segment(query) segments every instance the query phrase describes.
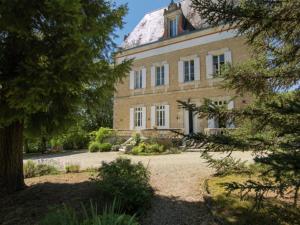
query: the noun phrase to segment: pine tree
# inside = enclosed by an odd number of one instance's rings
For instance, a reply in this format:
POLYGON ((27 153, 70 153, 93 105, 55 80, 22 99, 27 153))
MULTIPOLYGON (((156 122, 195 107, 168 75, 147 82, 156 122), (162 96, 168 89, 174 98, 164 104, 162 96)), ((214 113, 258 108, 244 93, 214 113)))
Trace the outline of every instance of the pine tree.
POLYGON ((115 28, 122 27, 122 19, 127 11, 126 5, 116 6, 113 2, 104 0, 41 0, 37 1, 27 0, 2 0, 0 4, 0 193, 11 192, 24 188, 22 159, 23 137, 24 125, 30 124, 38 131, 51 132, 72 122, 78 113, 82 111, 87 104, 92 105, 94 101, 93 97, 101 98, 105 93, 114 89, 114 84, 125 76, 129 69, 130 62, 125 62, 117 66, 112 63, 110 51, 115 47, 113 42, 115 28))
POLYGON ((255 161, 263 166, 260 172, 261 181, 250 180, 244 183, 228 183, 227 187, 229 191, 240 190, 244 195, 253 190, 256 194, 257 203, 262 203, 267 193, 272 192, 282 197, 293 193, 295 207, 299 196, 300 180, 300 91, 299 87, 300 69, 300 2, 296 0, 243 0, 239 1, 227 0, 192 0, 192 6, 210 26, 227 26, 238 31, 238 35, 243 35, 252 50, 252 56, 250 60, 239 64, 231 65, 226 65, 221 75, 224 80, 223 88, 235 90, 237 96, 247 94, 253 95, 254 99, 252 104, 242 109, 229 110, 223 107, 217 107, 207 98, 202 106, 197 107, 186 102, 180 102, 181 106, 191 110, 201 118, 217 117, 224 120, 234 122, 239 128, 234 131, 227 131, 221 134, 213 135, 198 134, 188 137, 198 142, 200 146, 205 148, 202 155, 215 168, 222 169, 224 173, 236 171, 238 173, 247 172, 243 165, 239 166, 237 161, 231 157, 231 151, 253 151, 255 155, 255 161), (227 152, 228 156, 222 160, 216 160, 211 156, 211 151, 227 152))

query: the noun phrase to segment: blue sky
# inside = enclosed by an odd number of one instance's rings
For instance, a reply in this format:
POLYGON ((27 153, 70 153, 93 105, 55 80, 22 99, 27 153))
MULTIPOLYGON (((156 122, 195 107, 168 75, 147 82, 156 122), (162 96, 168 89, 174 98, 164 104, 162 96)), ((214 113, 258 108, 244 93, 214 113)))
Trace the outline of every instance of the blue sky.
POLYGON ((131 32, 138 23, 146 13, 166 6, 170 3, 171 0, 115 0, 117 4, 123 4, 128 3, 128 6, 129 10, 127 15, 124 19, 125 23, 124 28, 121 30, 117 31, 118 36, 120 37, 114 41, 119 45, 122 43, 124 35, 125 35, 131 32))

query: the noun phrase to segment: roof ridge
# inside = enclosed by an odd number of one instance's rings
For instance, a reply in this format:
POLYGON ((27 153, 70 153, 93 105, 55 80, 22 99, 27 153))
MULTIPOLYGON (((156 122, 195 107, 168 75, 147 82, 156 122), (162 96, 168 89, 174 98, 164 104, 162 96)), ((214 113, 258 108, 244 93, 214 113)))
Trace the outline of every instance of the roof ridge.
MULTIPOLYGON (((162 7, 161 7, 157 9, 155 9, 151 11, 145 13, 144 16, 148 14, 150 14, 154 12, 156 12, 169 6, 164 6, 162 7)), ((184 0, 175 0, 175 3, 179 3, 183 1, 186 1, 184 0)))

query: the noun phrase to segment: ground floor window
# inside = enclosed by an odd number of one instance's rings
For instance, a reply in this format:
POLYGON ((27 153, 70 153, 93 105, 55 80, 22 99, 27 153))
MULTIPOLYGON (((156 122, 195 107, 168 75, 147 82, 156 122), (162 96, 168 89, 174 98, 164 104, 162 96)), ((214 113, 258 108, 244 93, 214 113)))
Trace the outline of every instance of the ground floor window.
POLYGON ((161 127, 167 126, 166 125, 166 111, 165 106, 156 106, 156 126, 161 127))
POLYGON ((135 108, 134 111, 134 125, 136 128, 140 128, 143 126, 142 122, 143 124, 142 120, 143 122, 143 111, 142 107, 137 107, 139 108, 135 108))

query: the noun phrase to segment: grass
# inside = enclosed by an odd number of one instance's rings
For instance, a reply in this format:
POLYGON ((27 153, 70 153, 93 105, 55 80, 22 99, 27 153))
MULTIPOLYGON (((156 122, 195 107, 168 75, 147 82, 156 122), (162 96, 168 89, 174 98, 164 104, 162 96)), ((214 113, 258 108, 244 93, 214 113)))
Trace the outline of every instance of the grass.
POLYGON ((236 175, 229 175, 222 177, 214 177, 207 181, 207 190, 211 196, 212 213, 218 218, 226 225, 287 225, 293 225, 300 224, 300 210, 292 207, 285 202, 270 197, 266 202, 263 208, 258 210, 254 210, 254 206, 255 202, 253 198, 249 198, 245 200, 241 200, 238 193, 234 193, 228 194, 222 184, 222 183, 235 182, 242 182, 248 180, 248 176, 236 175))
POLYGON ((80 165, 78 164, 67 164, 65 167, 66 174, 67 173, 79 173, 80 171, 80 165))

